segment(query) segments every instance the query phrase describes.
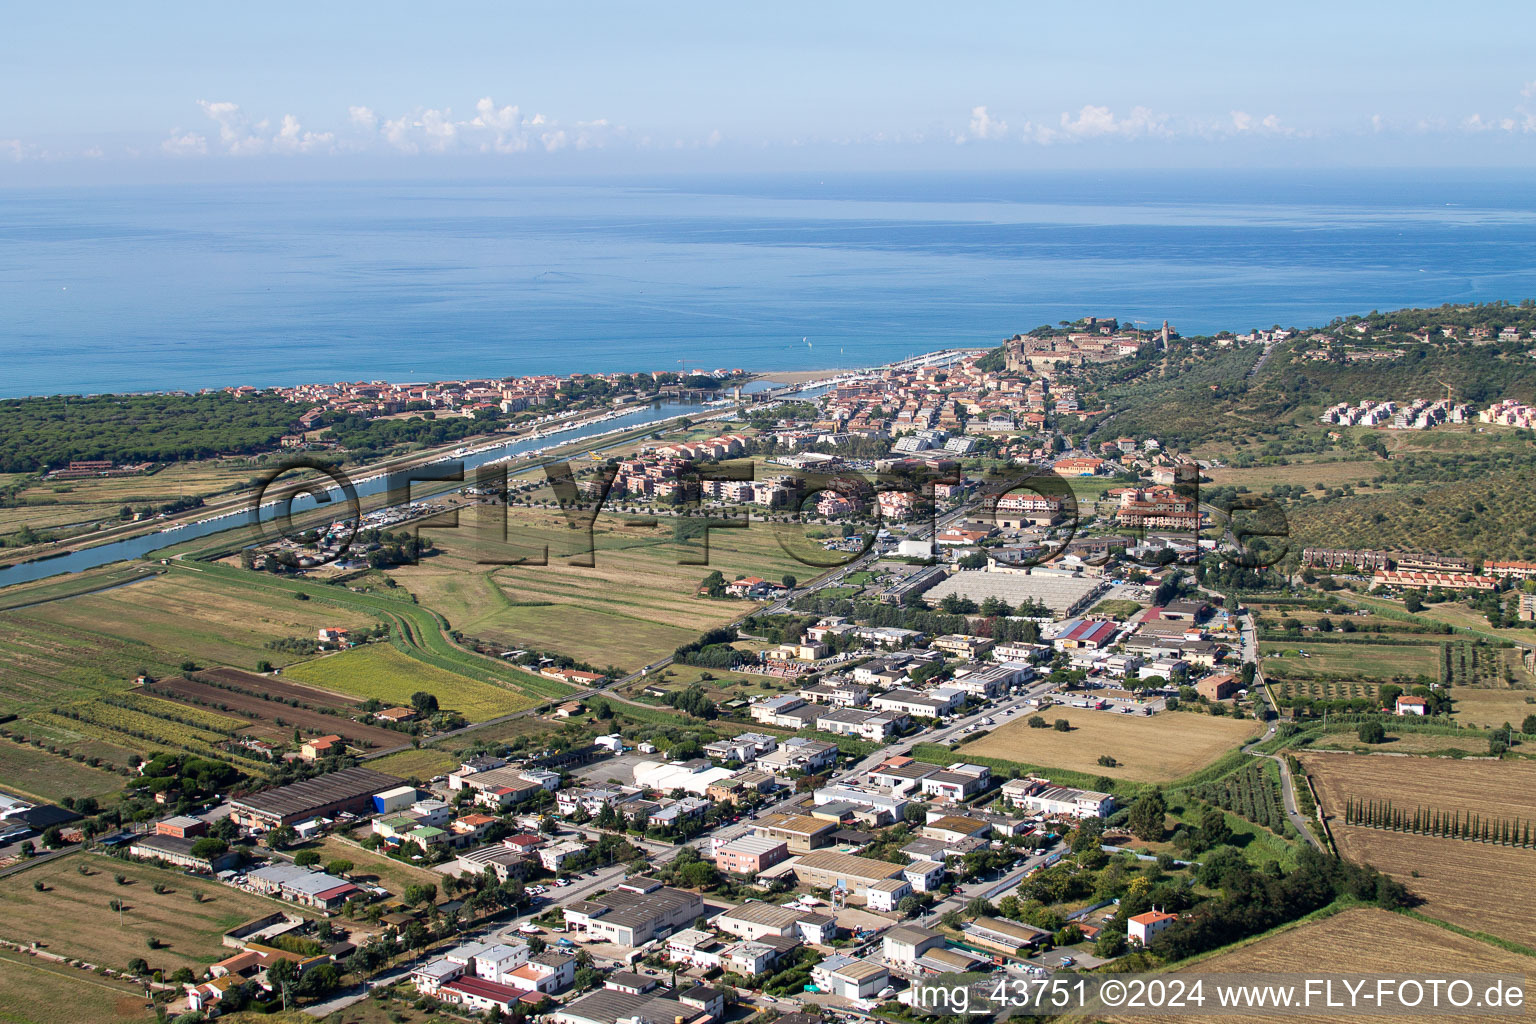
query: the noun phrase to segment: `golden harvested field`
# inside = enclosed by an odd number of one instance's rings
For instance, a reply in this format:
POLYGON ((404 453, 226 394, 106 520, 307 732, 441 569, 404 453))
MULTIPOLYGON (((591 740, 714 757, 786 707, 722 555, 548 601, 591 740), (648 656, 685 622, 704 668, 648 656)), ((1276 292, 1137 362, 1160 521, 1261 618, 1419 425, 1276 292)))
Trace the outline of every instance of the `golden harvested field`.
MULTIPOLYGON (((1317 787, 1325 812, 1341 819, 1346 798, 1388 800, 1405 809, 1418 805, 1475 811, 1501 817, 1536 818, 1536 763, 1525 761, 1460 760, 1443 758, 1409 758, 1320 753, 1305 753, 1299 756, 1317 787)), ((1457 737, 1435 737, 1453 742, 1457 737)))
MULTIPOLYGON (((1205 960, 1179 973, 1189 975, 1255 972, 1315 974, 1320 963, 1326 963, 1329 972, 1360 974, 1400 974, 1419 965, 1433 965, 1437 972, 1536 974, 1536 960, 1457 934, 1431 924, 1372 908, 1353 908, 1317 921, 1312 921, 1205 960)), ((1110 1017, 1117 1024, 1158 1024, 1191 1021, 1189 1016, 1140 1014, 1110 1017)), ((1282 1018, 1272 1014, 1223 1015, 1218 1019, 1241 1024, 1268 1024, 1282 1018)), ((1484 1015, 1437 1015, 1412 1018, 1424 1021, 1490 1021, 1497 1018, 1484 1015)), ((1330 1015, 1330 1021, 1380 1022, 1386 1018, 1366 1015, 1330 1015)))
POLYGON ((1147 717, 1075 708, 1053 707, 1040 713, 1049 723, 1063 717, 1073 725, 1072 732, 1028 728, 1026 714, 957 749, 957 760, 970 756, 990 757, 1144 782, 1163 782, 1191 773, 1259 734, 1261 729, 1257 722, 1178 711, 1147 717), (1121 763, 1116 768, 1101 767, 1096 760, 1106 753, 1121 763))
POLYGON ((1330 823, 1341 855, 1352 861, 1368 863, 1394 877, 1425 902, 1416 909, 1428 916, 1529 946, 1533 945, 1532 921, 1536 918, 1536 851, 1345 825, 1330 823))
MULTIPOLYGON (((1536 695, 1536 690, 1504 689, 1489 689, 1466 687, 1456 687, 1450 693, 1455 702, 1453 716, 1462 725, 1473 724, 1484 728, 1501 726, 1508 721, 1518 730, 1526 716, 1536 713, 1536 703, 1530 702, 1536 695)), ((1486 752, 1486 742, 1482 746, 1486 752)))
POLYGON ((1246 468, 1223 467, 1210 470, 1212 486, 1246 486, 1255 491, 1263 491, 1277 484, 1294 485, 1299 484, 1311 489, 1318 481, 1332 487, 1369 481, 1382 474, 1382 463, 1374 458, 1357 461, 1335 461, 1246 468))
POLYGON ((62 857, 0 879, 0 937, 23 943, 41 940, 49 951, 123 969, 135 957, 143 957, 154 967, 176 968, 186 966, 198 971, 226 954, 219 937, 231 927, 279 908, 278 903, 216 883, 140 862, 82 853, 62 857), (146 943, 152 935, 166 944, 162 949, 149 950, 146 943), (108 906, 113 898, 125 904, 121 917, 108 906), (170 890, 163 895, 153 892, 155 883, 163 883, 170 890), (44 881, 48 890, 39 893, 33 888, 36 881, 44 881), (116 885, 116 874, 125 875, 130 884, 116 885), (78 873, 79 866, 88 867, 89 876, 78 873), (204 893, 205 903, 196 901, 195 893, 204 893))

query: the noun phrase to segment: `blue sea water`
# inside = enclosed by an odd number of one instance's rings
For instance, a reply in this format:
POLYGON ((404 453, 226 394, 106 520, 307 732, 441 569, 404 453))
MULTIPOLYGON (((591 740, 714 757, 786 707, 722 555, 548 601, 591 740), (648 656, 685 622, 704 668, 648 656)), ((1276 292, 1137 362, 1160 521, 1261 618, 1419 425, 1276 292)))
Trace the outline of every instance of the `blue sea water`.
POLYGON ((603 183, 391 182, 0 190, 0 396, 365 379, 416 380, 480 375, 692 368, 819 369, 872 364, 945 346, 989 344, 1039 324, 1093 314, 1173 324, 1185 334, 1279 324, 1305 326, 1369 309, 1536 296, 1536 179, 1469 172, 1167 173, 748 177, 603 183))

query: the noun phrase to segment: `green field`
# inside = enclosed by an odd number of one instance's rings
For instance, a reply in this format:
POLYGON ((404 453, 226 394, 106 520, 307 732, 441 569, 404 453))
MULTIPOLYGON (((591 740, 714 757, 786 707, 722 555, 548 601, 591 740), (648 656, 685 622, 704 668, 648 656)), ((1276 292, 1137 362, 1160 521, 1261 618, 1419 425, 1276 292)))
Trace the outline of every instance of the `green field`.
POLYGON ((196 972, 229 953, 220 943, 223 932, 243 922, 284 907, 295 913, 302 910, 210 881, 135 861, 125 861, 96 854, 78 853, 61 857, 0 879, 0 900, 6 911, 0 918, 0 937, 25 944, 38 939, 51 952, 123 969, 135 957, 144 957, 153 968, 191 967, 196 972), (157 951, 147 948, 147 938, 156 937, 166 945, 157 951), (110 909, 109 900, 122 900, 121 914, 110 909), (117 885, 113 876, 124 875, 129 884, 117 885), (44 881, 47 891, 35 891, 34 882, 44 881), (169 890, 163 894, 152 891, 157 882, 169 890), (90 871, 89 876, 78 873, 81 865, 90 871))
POLYGON ((557 512, 513 507, 509 512, 508 544, 478 541, 465 523, 460 529, 430 532, 441 552, 417 565, 391 570, 391 575, 417 597, 419 604, 441 614, 453 629, 504 647, 557 651, 601 669, 611 666, 632 670, 659 659, 706 630, 747 614, 754 606, 744 602, 712 600, 696 596, 698 583, 715 568, 729 579, 746 573, 776 579, 789 572, 804 582, 819 572, 787 555, 778 543, 777 527, 758 522, 745 529, 718 529, 710 533, 707 565, 682 564, 684 559, 705 557, 701 541, 675 542, 672 519, 600 515, 593 531, 592 566, 583 566, 585 544, 557 512), (500 567, 483 562, 527 557, 541 559, 547 546, 549 564, 500 567))
POLYGON ((526 695, 465 677, 419 661, 389 645, 372 644, 320 658, 284 671, 283 677, 366 699, 374 697, 389 704, 409 704, 412 693, 425 690, 434 694, 444 710, 457 710, 471 721, 482 721, 531 706, 535 701, 526 695))
MULTIPOLYGON (((405 778, 416 778, 425 780, 454 768, 460 764, 461 758, 450 751, 425 747, 418 749, 401 751, 365 762, 368 768, 405 778)), ((478 739, 480 735, 478 731, 470 735, 478 739)))
POLYGON ((320 626, 364 627, 376 621, 373 617, 312 601, 303 603, 282 592, 243 586, 189 566, 183 571, 157 576, 113 589, 70 596, 0 612, 0 690, 8 709, 21 711, 104 692, 125 690, 141 670, 160 677, 174 673, 183 661, 254 669, 262 659, 279 666, 296 660, 294 655, 266 648, 267 641, 293 637, 313 638, 320 626))
POLYGON ((1136 613, 1142 607, 1138 602, 1129 600, 1106 600, 1098 603, 1090 610, 1090 614, 1108 616, 1118 619, 1123 620, 1136 613))
POLYGON ((56 802, 65 797, 89 797, 104 798, 120 790, 125 780, 118 775, 30 746, 20 744, 8 739, 0 739, 0 786, 23 796, 47 802, 56 802))
POLYGON ((1439 645, 1405 646, 1334 643, 1309 644, 1304 639, 1293 641, 1264 641, 1260 642, 1261 664, 1267 676, 1307 679, 1319 676, 1351 676, 1369 680, 1412 679, 1422 674, 1434 682, 1440 679, 1440 650, 1439 645), (1303 657, 1299 652, 1304 650, 1307 656, 1303 657), (1277 652, 1281 657, 1270 657, 1277 652))

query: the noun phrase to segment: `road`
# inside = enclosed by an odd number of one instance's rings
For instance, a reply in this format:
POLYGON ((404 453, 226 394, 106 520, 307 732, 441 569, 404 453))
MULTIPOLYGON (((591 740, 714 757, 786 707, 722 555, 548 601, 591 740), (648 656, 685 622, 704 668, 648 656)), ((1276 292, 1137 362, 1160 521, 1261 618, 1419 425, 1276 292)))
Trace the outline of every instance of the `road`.
MULTIPOLYGON (((1264 757, 1273 761, 1279 768, 1283 805, 1287 818, 1305 840, 1320 852, 1327 852, 1321 840, 1314 834, 1306 817, 1300 813, 1295 796, 1295 784, 1284 755, 1261 753, 1254 748, 1273 737, 1278 727, 1278 718, 1272 718, 1264 734, 1244 747, 1244 752, 1256 757, 1264 757)), ((1251 615, 1245 615, 1239 621, 1239 648, 1242 662, 1253 665, 1255 670, 1251 689, 1262 689, 1273 712, 1278 716, 1279 710, 1274 704, 1260 665, 1256 626, 1251 615)), ((1209 595, 1215 592, 1205 591, 1209 595)))

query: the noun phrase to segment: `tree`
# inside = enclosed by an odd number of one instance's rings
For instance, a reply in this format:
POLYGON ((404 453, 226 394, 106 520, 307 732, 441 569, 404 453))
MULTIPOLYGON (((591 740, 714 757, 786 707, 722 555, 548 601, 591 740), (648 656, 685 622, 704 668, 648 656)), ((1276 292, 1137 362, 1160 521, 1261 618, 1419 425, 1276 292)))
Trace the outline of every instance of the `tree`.
POLYGON ((1033 729, 1043 729, 1049 727, 1048 723, 1040 715, 1033 715, 1028 720, 1028 726, 1033 729))
POLYGON ((275 991, 280 991, 285 985, 291 985, 297 976, 297 966, 293 961, 285 959, 277 959, 267 969, 267 980, 270 987, 275 991))
POLYGON ((724 598, 726 582, 723 575, 719 570, 714 570, 701 581, 699 589, 712 598, 724 598))
POLYGON ((405 902, 410 905, 416 905, 433 902, 437 894, 437 885, 429 884, 415 884, 406 886, 403 895, 405 902))
POLYGON ((439 710, 438 700, 432 693, 425 691, 416 691, 411 696, 411 707, 420 714, 432 714, 439 710))
POLYGON ((1104 819, 1097 817, 1088 817, 1080 820, 1075 830, 1070 846, 1072 853, 1082 853, 1098 849, 1105 829, 1104 819))
POLYGON ((1205 848, 1230 843, 1234 835, 1226 820, 1225 815, 1219 808, 1207 807, 1202 813, 1200 821, 1200 836, 1205 848))
POLYGON ((1527 735, 1536 735, 1536 714, 1530 714, 1523 719, 1520 731, 1527 735))
POLYGON ((52 826, 45 830, 42 836, 42 840, 45 847, 54 850, 61 848, 64 844, 61 827, 57 826, 52 826))
POLYGON ((229 846, 225 840, 209 836, 195 840, 189 850, 190 856, 211 860, 227 853, 229 846))
POLYGON ((795 575, 786 573, 782 576, 781 581, 786 588, 793 590, 797 583, 797 578, 795 575))
POLYGON ((1359 728, 1357 734, 1361 742, 1372 744, 1380 744, 1386 741, 1386 731, 1380 722, 1373 721, 1362 724, 1359 728))
POLYGON ((1066 719, 1056 719, 1053 726, 1056 731, 1063 732, 1070 732, 1072 728, 1070 721, 1066 719))
POLYGON ((129 961, 127 967, 129 973, 142 976, 149 974, 149 966, 146 959, 137 957, 129 961))
POLYGON ((297 990, 300 995, 319 997, 326 994, 338 987, 341 979, 340 969, 335 963, 319 963, 307 969, 300 980, 297 990))
POLYGON ((326 866, 327 873, 338 876, 344 875, 353 870, 354 864, 351 860, 344 858, 337 858, 330 861, 326 866))
POLYGON ((293 859, 293 863, 297 866, 306 867, 318 864, 321 858, 319 852, 315 850, 304 850, 297 853, 293 859))
POLYGON ((997 915, 997 909, 989 900, 978 896, 966 902, 964 914, 973 920, 980 917, 989 917, 997 915))
POLYGON ((1163 837, 1166 811, 1166 802, 1161 792, 1155 789, 1142 793, 1132 804, 1128 819, 1128 827, 1137 838, 1147 841, 1158 841, 1163 837))

